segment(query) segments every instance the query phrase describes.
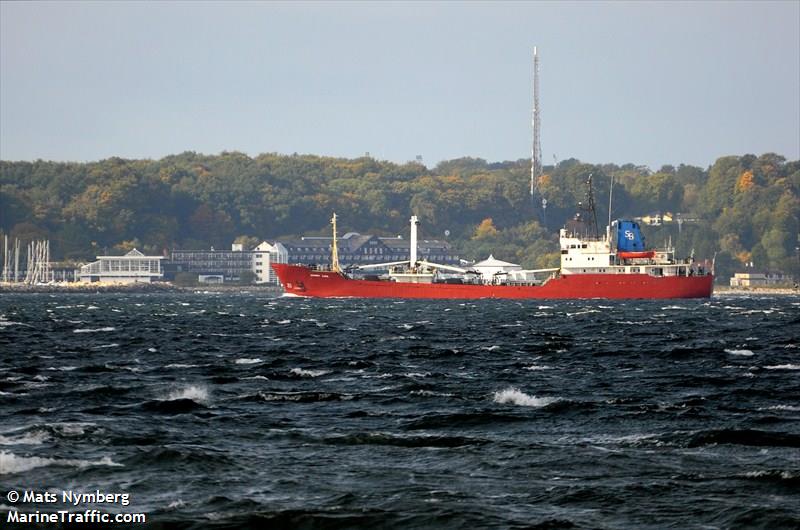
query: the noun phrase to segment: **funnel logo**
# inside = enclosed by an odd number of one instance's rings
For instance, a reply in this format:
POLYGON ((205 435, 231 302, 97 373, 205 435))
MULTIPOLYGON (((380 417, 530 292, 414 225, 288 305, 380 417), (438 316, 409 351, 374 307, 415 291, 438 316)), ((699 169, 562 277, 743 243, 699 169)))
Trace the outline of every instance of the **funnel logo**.
POLYGON ((625 230, 624 235, 627 240, 632 241, 636 238, 635 237, 634 233, 630 230, 625 230))

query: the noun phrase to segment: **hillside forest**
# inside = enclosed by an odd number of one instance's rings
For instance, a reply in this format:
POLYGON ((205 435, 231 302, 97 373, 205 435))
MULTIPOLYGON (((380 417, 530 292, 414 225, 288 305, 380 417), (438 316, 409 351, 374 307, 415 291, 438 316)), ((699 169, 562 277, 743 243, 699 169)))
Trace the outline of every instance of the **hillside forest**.
POLYGON ((609 189, 613 180, 612 218, 638 217, 657 212, 679 214, 683 222, 644 227, 649 245, 660 246, 671 240, 680 258, 693 254, 699 260, 715 257, 719 281, 749 266, 758 271, 779 271, 797 275, 800 222, 800 163, 772 153, 721 157, 706 169, 689 165, 664 166, 657 170, 631 164, 588 164, 572 158, 544 168, 535 201, 529 194, 530 160, 491 163, 473 157, 444 161, 432 168, 414 162, 399 164, 366 157, 352 159, 268 153, 253 157, 235 151, 209 155, 186 152, 156 160, 131 160, 116 158, 86 163, 0 161, 0 233, 25 240, 50 239, 54 259, 77 263, 92 260, 98 254, 121 253, 135 246, 146 253, 163 254, 170 249, 229 248, 231 241, 249 243, 308 235, 328 234, 331 212, 338 213, 340 231, 408 236, 408 219, 412 213, 421 217, 421 238, 448 240, 463 259, 482 259, 488 255, 536 268, 555 266, 559 261, 557 231, 575 214, 577 202, 585 200, 586 182, 591 173, 601 228, 607 222, 609 189), (541 196, 547 199, 546 211, 541 210, 541 196))

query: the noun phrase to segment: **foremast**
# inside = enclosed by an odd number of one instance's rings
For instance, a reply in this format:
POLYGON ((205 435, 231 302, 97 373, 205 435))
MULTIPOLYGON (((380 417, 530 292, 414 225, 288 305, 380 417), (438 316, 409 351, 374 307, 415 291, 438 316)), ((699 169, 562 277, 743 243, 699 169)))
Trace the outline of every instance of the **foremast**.
POLYGON ((337 236, 337 217, 334 211, 331 221, 333 236, 332 240, 331 255, 331 270, 338 273, 341 272, 339 261, 338 253, 337 236))

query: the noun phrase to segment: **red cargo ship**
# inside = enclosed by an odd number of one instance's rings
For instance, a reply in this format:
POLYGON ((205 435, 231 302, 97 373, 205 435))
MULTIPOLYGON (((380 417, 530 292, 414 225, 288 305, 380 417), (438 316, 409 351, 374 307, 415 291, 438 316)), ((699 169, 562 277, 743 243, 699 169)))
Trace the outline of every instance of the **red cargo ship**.
POLYGON ((461 299, 495 298, 500 299, 652 299, 709 298, 713 290, 713 274, 692 259, 675 260, 673 249, 645 250, 644 239, 636 222, 621 219, 608 226, 604 237, 580 236, 564 227, 560 232, 561 267, 554 269, 524 270, 520 268, 495 272, 489 276, 469 267, 456 267, 417 260, 416 249, 417 217, 411 217, 410 261, 356 267, 345 271, 339 268, 334 214, 333 223, 332 265, 327 271, 316 267, 276 263, 272 265, 287 294, 310 297, 461 299), (383 269, 389 272, 366 280, 355 277, 358 271, 383 269))

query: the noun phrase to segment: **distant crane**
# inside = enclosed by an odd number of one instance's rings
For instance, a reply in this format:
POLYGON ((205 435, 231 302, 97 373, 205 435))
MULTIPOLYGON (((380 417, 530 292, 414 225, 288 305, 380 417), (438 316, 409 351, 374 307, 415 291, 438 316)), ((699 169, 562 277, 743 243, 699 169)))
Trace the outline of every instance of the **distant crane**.
MULTIPOLYGON (((533 104, 532 117, 533 137, 531 161, 531 171, 530 188, 531 202, 536 208, 536 202, 535 197, 538 186, 538 179, 542 174, 542 157, 540 135, 541 120, 540 116, 539 95, 539 63, 537 47, 534 47, 533 56, 533 104)), ((546 202, 542 202, 543 207, 542 211, 543 215, 546 202)))

